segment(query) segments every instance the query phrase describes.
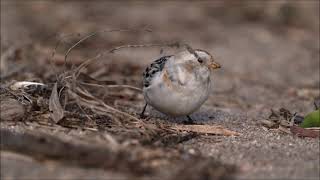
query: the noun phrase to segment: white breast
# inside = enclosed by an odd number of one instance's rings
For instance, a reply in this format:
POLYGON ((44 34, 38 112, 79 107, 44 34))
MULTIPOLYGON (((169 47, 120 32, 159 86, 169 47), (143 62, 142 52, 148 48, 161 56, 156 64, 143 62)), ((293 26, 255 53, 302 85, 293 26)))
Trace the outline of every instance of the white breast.
POLYGON ((206 82, 195 81, 195 77, 191 74, 188 76, 182 76, 177 74, 176 78, 182 80, 176 84, 169 84, 163 81, 163 77, 166 73, 162 73, 155 77, 152 84, 148 87, 143 89, 143 91, 146 102, 157 110, 163 113, 173 116, 181 116, 190 114, 197 110, 207 100, 211 86, 209 78, 206 82))

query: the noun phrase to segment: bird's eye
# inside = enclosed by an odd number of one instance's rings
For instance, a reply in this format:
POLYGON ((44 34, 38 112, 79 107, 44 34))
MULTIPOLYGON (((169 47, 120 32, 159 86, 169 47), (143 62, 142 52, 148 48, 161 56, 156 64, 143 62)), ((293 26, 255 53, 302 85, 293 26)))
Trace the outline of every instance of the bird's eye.
POLYGON ((203 63, 203 60, 200 58, 198 58, 198 62, 201 63, 203 63))

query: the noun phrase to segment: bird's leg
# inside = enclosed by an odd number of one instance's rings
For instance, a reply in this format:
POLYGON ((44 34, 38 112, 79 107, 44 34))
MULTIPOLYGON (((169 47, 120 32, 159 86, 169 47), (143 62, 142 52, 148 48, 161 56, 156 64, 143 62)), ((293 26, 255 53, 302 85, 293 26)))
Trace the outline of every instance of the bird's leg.
POLYGON ((142 112, 140 114, 140 118, 144 118, 144 116, 145 118, 144 113, 148 104, 146 103, 144 107, 142 112))
POLYGON ((188 115, 187 114, 187 119, 189 120, 185 121, 184 120, 184 124, 195 124, 192 118, 188 115))

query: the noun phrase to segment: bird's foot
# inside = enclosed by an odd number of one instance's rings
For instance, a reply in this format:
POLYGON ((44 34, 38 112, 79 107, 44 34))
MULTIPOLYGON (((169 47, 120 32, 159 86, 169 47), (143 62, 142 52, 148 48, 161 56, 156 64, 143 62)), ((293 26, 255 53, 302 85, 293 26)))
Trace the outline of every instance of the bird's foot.
POLYGON ((143 115, 145 114, 140 114, 139 117, 140 119, 144 119, 148 116, 143 115))
POLYGON ((188 115, 187 118, 188 120, 183 121, 183 124, 188 125, 195 125, 196 124, 192 118, 188 115))

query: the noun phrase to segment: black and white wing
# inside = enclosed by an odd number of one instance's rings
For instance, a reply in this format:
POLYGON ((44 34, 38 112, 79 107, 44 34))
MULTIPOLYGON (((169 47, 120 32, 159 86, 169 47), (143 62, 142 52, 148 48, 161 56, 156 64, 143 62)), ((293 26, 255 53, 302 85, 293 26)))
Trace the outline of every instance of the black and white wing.
POLYGON ((152 80, 157 73, 162 71, 165 65, 165 64, 170 57, 173 57, 171 56, 164 56, 156 60, 151 64, 147 67, 143 74, 143 86, 146 87, 150 86, 152 80))

